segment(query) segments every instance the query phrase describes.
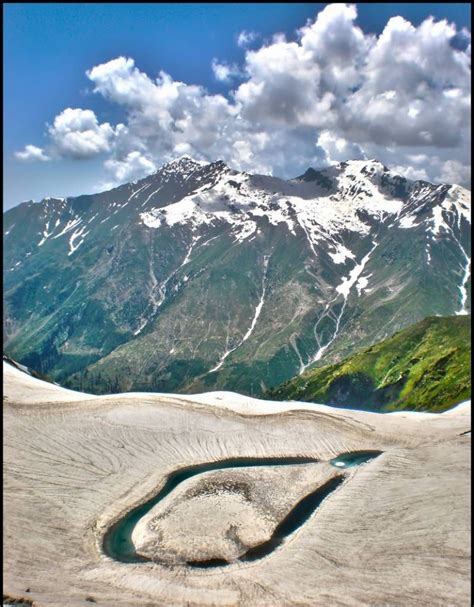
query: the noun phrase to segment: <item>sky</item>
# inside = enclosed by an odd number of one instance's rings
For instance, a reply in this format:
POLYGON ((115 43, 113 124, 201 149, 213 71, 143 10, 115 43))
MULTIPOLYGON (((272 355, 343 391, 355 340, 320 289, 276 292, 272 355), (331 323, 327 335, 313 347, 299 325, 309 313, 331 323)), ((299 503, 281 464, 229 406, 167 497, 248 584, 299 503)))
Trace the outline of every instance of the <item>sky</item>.
POLYGON ((37 4, 5 3, 4 12, 4 210, 27 200, 53 196, 64 197, 101 191, 146 176, 170 160, 185 154, 202 161, 224 160, 231 168, 289 178, 302 174, 309 166, 318 168, 349 159, 375 158, 408 178, 460 184, 470 188, 470 3, 298 4, 127 4, 37 4))

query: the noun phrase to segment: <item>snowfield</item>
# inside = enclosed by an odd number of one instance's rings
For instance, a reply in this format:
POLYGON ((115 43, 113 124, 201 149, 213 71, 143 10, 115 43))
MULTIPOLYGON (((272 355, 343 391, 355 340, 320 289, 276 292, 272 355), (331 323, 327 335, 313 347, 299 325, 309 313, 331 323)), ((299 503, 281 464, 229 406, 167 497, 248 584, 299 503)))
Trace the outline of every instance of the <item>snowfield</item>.
POLYGON ((252 607, 329 604, 352 605, 468 605, 470 595, 470 402, 442 414, 378 414, 303 403, 273 403, 226 392, 191 395, 135 393, 93 397, 40 381, 4 362, 4 596, 29 599, 38 605, 79 607, 93 601, 105 606, 170 605, 211 605, 252 607), (155 561, 126 563, 105 555, 102 541, 109 528, 135 507, 155 495, 170 474, 192 465, 238 458, 275 458, 279 457, 311 457, 313 463, 290 466, 262 466, 224 469, 193 476, 165 497, 135 529, 133 542, 154 555, 155 561), (294 503, 340 474, 343 481, 319 506, 312 516, 276 549, 255 562, 231 562, 234 557, 265 537, 294 503), (334 456, 368 450, 382 451, 382 455, 359 467, 340 469, 328 463, 334 456), (226 554, 230 564, 204 569, 166 563, 177 552, 195 560, 226 554))

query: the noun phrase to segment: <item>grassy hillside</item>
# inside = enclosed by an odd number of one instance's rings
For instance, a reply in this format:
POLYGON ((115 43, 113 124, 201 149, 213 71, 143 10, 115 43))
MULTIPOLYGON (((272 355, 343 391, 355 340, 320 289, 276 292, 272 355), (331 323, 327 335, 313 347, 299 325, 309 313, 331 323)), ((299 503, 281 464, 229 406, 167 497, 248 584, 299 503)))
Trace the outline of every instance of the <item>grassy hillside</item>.
POLYGON ((470 397, 470 354, 471 320, 470 316, 430 317, 399 332, 389 338, 335 364, 310 370, 269 392, 267 396, 276 400, 290 400, 311 401, 335 406, 387 411, 398 410, 443 411, 470 397))

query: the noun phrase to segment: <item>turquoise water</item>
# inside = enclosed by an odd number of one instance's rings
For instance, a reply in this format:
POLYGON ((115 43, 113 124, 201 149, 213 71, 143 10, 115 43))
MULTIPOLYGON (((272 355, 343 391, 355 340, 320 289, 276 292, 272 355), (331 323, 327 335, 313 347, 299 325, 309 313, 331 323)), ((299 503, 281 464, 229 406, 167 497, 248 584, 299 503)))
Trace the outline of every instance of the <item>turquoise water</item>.
POLYGON ((143 562, 151 560, 136 554, 134 545, 130 539, 134 528, 140 519, 144 516, 158 503, 181 483, 186 480, 204 472, 233 468, 238 468, 262 466, 276 466, 315 463, 319 463, 317 459, 310 458, 287 457, 270 459, 256 458, 238 458, 215 462, 206 463, 179 470, 169 475, 164 485, 158 494, 140 506, 132 510, 107 531, 104 540, 104 550, 107 555, 119 561, 131 563, 143 562))
POLYGON ((331 459, 329 463, 334 466, 340 468, 347 468, 357 466, 366 462, 367 462, 381 454, 381 451, 369 450, 371 451, 362 451, 349 453, 340 455, 335 458, 331 459))
MULTIPOLYGON (((112 558, 121 562, 132 563, 146 562, 151 560, 136 553, 131 538, 134 529, 139 520, 182 482, 204 472, 234 468, 241 468, 263 466, 276 466, 301 465, 320 462, 314 458, 284 457, 280 458, 239 458, 216 462, 205 463, 179 470, 169 475, 162 489, 152 498, 140 506, 132 510, 108 530, 105 536, 103 545, 105 553, 112 558)), ((271 539, 265 543, 251 549, 239 559, 242 561, 254 561, 267 555, 283 542, 285 538, 306 522, 325 498, 344 481, 344 477, 335 477, 316 490, 299 501, 283 521, 278 525, 271 539)), ((344 468, 360 465, 380 455, 381 451, 365 451, 338 456, 328 462, 337 467, 344 468)), ((227 561, 219 559, 214 559, 209 561, 195 562, 189 562, 188 566, 199 567, 214 567, 228 565, 227 561)))

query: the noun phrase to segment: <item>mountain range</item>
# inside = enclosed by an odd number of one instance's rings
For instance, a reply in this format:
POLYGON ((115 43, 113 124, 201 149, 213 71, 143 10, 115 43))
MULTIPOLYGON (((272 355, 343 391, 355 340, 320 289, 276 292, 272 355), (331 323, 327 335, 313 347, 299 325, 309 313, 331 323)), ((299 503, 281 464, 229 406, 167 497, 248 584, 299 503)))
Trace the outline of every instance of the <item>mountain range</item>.
POLYGON ((470 313, 470 192, 460 186, 405 179, 376 160, 348 161, 320 170, 310 168, 301 176, 288 180, 233 170, 221 161, 206 164, 184 157, 168 163, 148 177, 99 194, 24 202, 4 213, 4 352, 65 386, 96 393, 121 391, 196 392, 225 389, 258 396, 307 369, 340 361, 362 347, 367 347, 428 316, 464 315, 470 313))

